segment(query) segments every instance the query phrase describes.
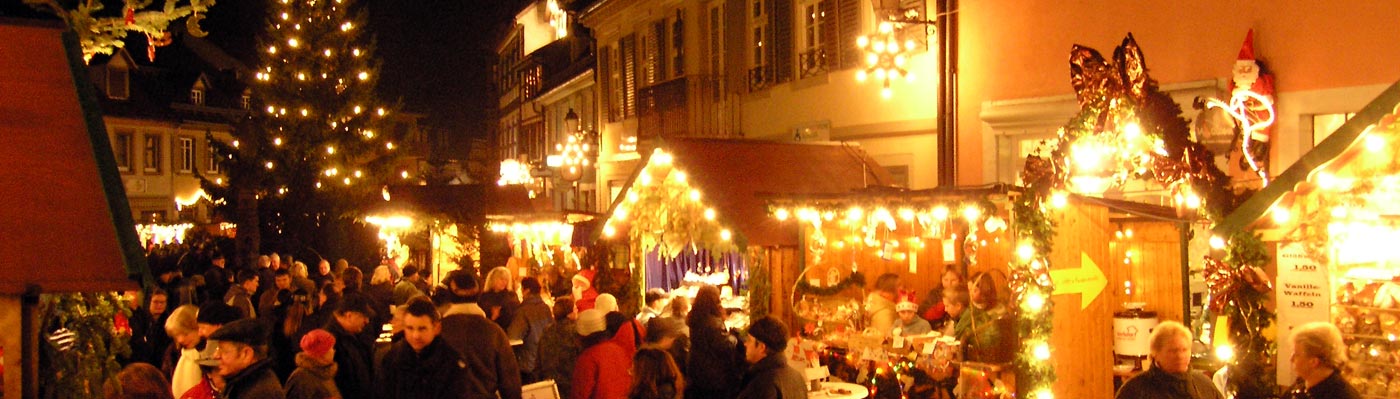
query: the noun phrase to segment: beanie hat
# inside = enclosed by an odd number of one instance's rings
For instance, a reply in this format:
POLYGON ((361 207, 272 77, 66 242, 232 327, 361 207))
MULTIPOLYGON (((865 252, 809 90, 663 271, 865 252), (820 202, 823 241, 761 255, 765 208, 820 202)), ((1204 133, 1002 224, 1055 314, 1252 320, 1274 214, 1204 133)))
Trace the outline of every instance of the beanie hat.
POLYGON ((315 329, 306 334, 300 341, 300 346, 302 351, 313 357, 320 358, 324 356, 328 351, 334 347, 336 341, 335 337, 325 330, 321 329, 315 329))
POLYGON ((581 336, 588 336, 598 332, 606 331, 606 312, 595 309, 590 309, 584 311, 579 314, 577 322, 577 333, 581 336))
POLYGON ((604 312, 613 312, 619 310, 616 298, 610 294, 605 293, 597 296, 594 307, 604 312))
POLYGON ((896 310, 899 312, 903 312, 907 311, 909 312, 913 312, 917 311, 917 304, 909 301, 901 301, 896 306, 896 310))

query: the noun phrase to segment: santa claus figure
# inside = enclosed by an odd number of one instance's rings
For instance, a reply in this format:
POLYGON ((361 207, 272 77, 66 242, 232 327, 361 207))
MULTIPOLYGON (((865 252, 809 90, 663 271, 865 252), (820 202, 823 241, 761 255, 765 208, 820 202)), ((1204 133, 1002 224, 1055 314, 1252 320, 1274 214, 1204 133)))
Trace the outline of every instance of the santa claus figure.
POLYGON ((1270 140, 1275 130, 1274 123, 1275 117, 1274 104, 1274 76, 1255 58, 1253 42, 1253 31, 1249 30, 1233 68, 1233 74, 1230 107, 1237 120, 1239 131, 1238 141, 1242 154, 1240 165, 1241 169, 1254 172, 1261 176, 1267 176, 1270 140))

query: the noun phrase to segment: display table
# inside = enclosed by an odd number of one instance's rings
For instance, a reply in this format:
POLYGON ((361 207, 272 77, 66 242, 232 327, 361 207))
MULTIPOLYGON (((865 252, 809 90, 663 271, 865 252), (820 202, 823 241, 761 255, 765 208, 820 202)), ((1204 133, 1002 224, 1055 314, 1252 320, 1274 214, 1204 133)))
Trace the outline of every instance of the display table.
POLYGON ((809 399, 861 399, 866 398, 869 394, 869 390, 865 387, 857 384, 840 382, 821 382, 822 389, 808 393, 809 399))

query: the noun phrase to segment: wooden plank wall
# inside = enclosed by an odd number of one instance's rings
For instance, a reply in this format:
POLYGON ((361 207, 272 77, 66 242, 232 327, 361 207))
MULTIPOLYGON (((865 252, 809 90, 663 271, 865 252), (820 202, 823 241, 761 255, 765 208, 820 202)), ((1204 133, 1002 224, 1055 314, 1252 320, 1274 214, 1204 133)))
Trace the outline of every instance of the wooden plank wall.
POLYGON ((1175 223, 1152 221, 1133 221, 1114 224, 1123 231, 1132 230, 1132 237, 1115 238, 1110 246, 1110 258, 1117 260, 1112 267, 1105 267, 1105 274, 1109 279, 1109 304, 1119 304, 1127 302, 1146 302, 1146 310, 1157 311, 1159 320, 1171 320, 1186 323, 1183 304, 1184 300, 1180 234, 1175 223), (1134 294, 1130 297, 1125 296, 1124 281, 1132 281, 1134 294), (1126 258, 1130 262, 1122 262, 1126 258))
POLYGON ((1058 397, 1095 398, 1113 396, 1112 316, 1114 312, 1121 310, 1123 302, 1146 302, 1149 310, 1158 311, 1160 320, 1182 320, 1184 314, 1180 235, 1176 223, 1135 219, 1124 221, 1110 221, 1110 212, 1104 207, 1079 203, 1071 206, 1053 216, 1057 223, 1057 235, 1054 239, 1054 252, 1050 255, 1053 270, 1082 267, 1082 254, 1088 256, 1103 272, 1107 281, 1106 289, 1086 308, 1081 309, 1081 294, 1064 294, 1055 296, 1054 332, 1051 338, 1053 357, 1058 378, 1053 390, 1058 397), (1134 291, 1131 297, 1125 295, 1124 281, 1133 281, 1134 291), (1132 237, 1117 238, 1115 232, 1133 230, 1132 237))
MULTIPOLYGON (((1118 305, 1111 305, 1107 295, 1101 295, 1085 309, 1081 309, 1081 294, 1053 295, 1054 307, 1053 331, 1051 336, 1052 360, 1058 377, 1052 388, 1057 398, 1113 398, 1111 313, 1118 305)), ((1111 269, 1111 260, 1108 244, 1115 229, 1110 223, 1107 209, 1100 206, 1072 202, 1069 206, 1051 215, 1057 226, 1050 260, 1052 270, 1080 268, 1082 253, 1103 269, 1111 269)), ((1107 290, 1113 289, 1111 278, 1107 290)))

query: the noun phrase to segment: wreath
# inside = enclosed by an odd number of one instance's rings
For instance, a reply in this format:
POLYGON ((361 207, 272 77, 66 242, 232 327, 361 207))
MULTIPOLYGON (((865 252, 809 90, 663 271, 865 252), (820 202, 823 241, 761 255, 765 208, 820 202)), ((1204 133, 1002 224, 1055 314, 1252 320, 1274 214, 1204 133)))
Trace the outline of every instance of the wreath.
POLYGON ((805 280, 801 280, 796 284, 795 291, 799 294, 815 294, 821 296, 831 296, 839 293, 844 290, 853 286, 865 286, 866 280, 862 273, 856 271, 847 276, 835 285, 828 287, 822 287, 814 286, 805 280))

